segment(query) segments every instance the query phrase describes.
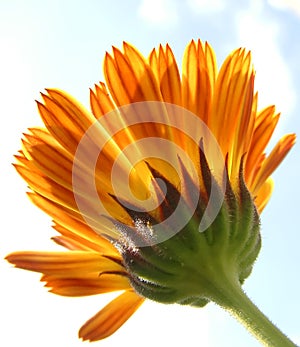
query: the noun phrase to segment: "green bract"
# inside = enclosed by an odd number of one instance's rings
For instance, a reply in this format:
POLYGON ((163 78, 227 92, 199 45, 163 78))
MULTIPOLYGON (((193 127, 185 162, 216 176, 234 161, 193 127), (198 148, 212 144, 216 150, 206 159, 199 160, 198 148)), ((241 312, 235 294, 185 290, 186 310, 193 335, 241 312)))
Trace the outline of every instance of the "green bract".
MULTIPOLYGON (((132 285, 139 294, 149 299, 164 303, 173 303, 186 304, 194 306, 203 306, 215 297, 217 284, 225 277, 242 284, 251 272, 255 260, 259 252, 261 244, 259 216, 252 198, 244 182, 242 164, 238 181, 238 193, 234 193, 226 173, 224 175, 226 186, 224 197, 220 186, 218 199, 223 199, 220 211, 215 219, 205 231, 199 232, 199 225, 206 209, 212 183, 217 184, 207 163, 204 152, 200 150, 200 164, 206 195, 201 193, 195 213, 183 229, 167 240, 158 244, 141 247, 137 246, 145 235, 151 235, 152 226, 159 223, 149 212, 136 211, 134 207, 130 208, 127 202, 122 205, 133 220, 134 227, 126 227, 120 224, 115 225, 124 236, 118 246, 122 249, 122 255, 132 285)), ((176 207, 180 194, 176 187, 158 172, 149 166, 154 177, 161 179, 166 183, 167 192, 164 202, 159 206, 160 214, 166 218, 176 207)), ((197 188, 182 164, 181 166, 182 176, 188 189, 188 194, 193 194, 197 188)), ((187 203, 175 217, 182 218, 188 209, 187 203)), ((165 225, 161 227, 160 233, 168 232, 165 225)), ((144 237, 143 244, 148 241, 144 237)), ((186 196, 187 201, 190 196, 186 196)))

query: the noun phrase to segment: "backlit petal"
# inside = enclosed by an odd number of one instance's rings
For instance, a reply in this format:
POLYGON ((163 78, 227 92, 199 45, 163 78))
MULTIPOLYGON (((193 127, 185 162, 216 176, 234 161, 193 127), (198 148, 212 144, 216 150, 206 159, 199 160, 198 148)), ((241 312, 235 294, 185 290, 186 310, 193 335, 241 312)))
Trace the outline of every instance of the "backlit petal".
POLYGON ((60 275, 65 276, 67 273, 69 276, 73 275, 79 277, 86 275, 84 274, 96 273, 98 274, 110 272, 122 272, 124 268, 117 262, 109 259, 96 252, 82 252, 78 251, 68 252, 43 252, 25 251, 23 252, 16 252, 9 255, 5 258, 10 262, 13 263, 16 267, 45 274, 58 276, 60 275))
POLYGON ((95 92, 92 90, 90 90, 90 99, 91 109, 94 115, 97 119, 111 111, 115 108, 115 106, 104 83, 100 81, 99 85, 95 85, 95 92))
POLYGON ((63 147, 72 153, 75 153, 78 144, 86 130, 92 125, 95 119, 91 113, 90 113, 73 98, 64 92, 57 90, 47 89, 48 94, 43 94, 44 105, 38 101, 38 107, 42 118, 48 130, 63 147))
POLYGON ((182 90, 183 106, 198 116, 207 124, 209 120, 217 72, 216 58, 213 50, 208 43, 202 43, 199 39, 197 42, 193 41, 186 48, 183 60, 182 83, 182 90))
POLYGON ((267 204, 270 198, 274 188, 274 184, 273 179, 269 177, 264 183, 259 190, 256 197, 255 198, 255 202, 259 213, 261 213, 267 204))
POLYGON ((159 51, 153 50, 150 55, 149 60, 150 65, 157 79, 160 86, 161 93, 164 100, 166 102, 181 106, 182 102, 181 97, 181 85, 180 76, 177 64, 173 53, 169 45, 167 45, 164 48, 161 44, 158 50, 159 51))
POLYGON ((278 122, 279 118, 279 114, 275 114, 275 106, 270 106, 259 112, 256 118, 255 123, 255 127, 250 147, 247 152, 247 159, 245 169, 245 177, 251 190, 251 184, 254 177, 255 171, 255 167, 260 164, 259 162, 270 139, 278 122))
POLYGON ((129 289, 131 288, 128 278, 126 276, 117 274, 100 274, 94 273, 86 276, 76 277, 71 275, 55 276, 46 275, 41 278, 41 281, 46 282, 46 287, 51 288, 49 291, 55 294, 65 296, 76 297, 93 295, 100 294, 129 289))
POLYGON ((114 333, 118 329, 124 324, 143 302, 145 300, 139 296, 132 291, 126 291, 111 302, 93 317, 85 323, 83 327, 79 330, 79 335, 83 340, 96 341, 107 337, 114 333))
POLYGON ((280 164, 290 150, 294 144, 296 139, 294 134, 290 134, 284 136, 276 145, 268 156, 263 163, 254 181, 253 186, 253 194, 256 195, 256 194, 267 179, 275 170, 280 164))
POLYGON ((113 47, 113 57, 107 53, 104 64, 104 69, 107 85, 117 105, 125 105, 131 103, 142 101, 158 101, 162 100, 158 85, 153 73, 150 68, 145 59, 137 50, 124 42, 124 53, 113 47))
MULTIPOLYGON (((238 148, 239 146, 244 147, 241 131, 247 126, 246 122, 250 119, 252 111, 253 89, 253 69, 251 63, 251 58, 250 53, 242 49, 238 49, 228 56, 221 68, 216 81, 212 110, 208 123, 209 126, 216 138, 225 156, 228 152, 228 166, 229 176, 236 177, 239 164, 234 162, 236 155, 232 147, 238 148), (234 143, 235 140, 241 141, 238 143, 234 143), (231 169, 234 164, 233 170, 231 169)), ((247 142, 250 136, 250 133, 247 137, 247 142)))

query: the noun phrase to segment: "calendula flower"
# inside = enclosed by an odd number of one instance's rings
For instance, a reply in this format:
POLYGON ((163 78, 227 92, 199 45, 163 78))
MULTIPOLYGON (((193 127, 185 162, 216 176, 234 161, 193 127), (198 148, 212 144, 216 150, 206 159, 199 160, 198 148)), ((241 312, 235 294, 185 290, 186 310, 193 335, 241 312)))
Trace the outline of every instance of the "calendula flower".
POLYGON ((239 318, 261 341, 280 346, 294 345, 268 321, 249 300, 240 287, 249 274, 260 250, 260 215, 272 194, 273 182, 270 176, 284 158, 295 142, 295 134, 284 135, 267 156, 265 150, 280 116, 272 106, 257 110, 258 96, 254 89, 254 73, 250 53, 243 49, 233 51, 218 70, 214 52, 210 44, 192 41, 185 50, 181 75, 171 48, 167 45, 153 50, 148 59, 126 42, 122 51, 113 47, 113 54, 106 54, 104 62, 105 83, 101 82, 90 93, 91 113, 65 92, 49 89, 38 104, 38 109, 46 128, 31 128, 24 137, 22 149, 16 157, 16 168, 30 187, 29 197, 36 205, 52 217, 57 235, 52 240, 68 250, 60 252, 14 252, 6 258, 17 267, 42 273, 42 279, 53 293, 66 296, 83 296, 118 291, 123 292, 82 326, 79 332, 81 339, 93 341, 102 339, 114 333, 138 308, 147 298, 164 303, 175 303, 203 306, 212 300, 239 318))

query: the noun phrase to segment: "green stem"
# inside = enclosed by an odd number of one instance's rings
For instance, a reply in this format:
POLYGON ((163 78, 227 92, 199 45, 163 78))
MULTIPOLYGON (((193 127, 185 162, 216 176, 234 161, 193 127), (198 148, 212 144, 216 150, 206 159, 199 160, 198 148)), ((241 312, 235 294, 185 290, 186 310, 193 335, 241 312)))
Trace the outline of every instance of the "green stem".
POLYGON ((294 343, 275 326, 258 308, 248 297, 242 289, 239 283, 235 283, 232 281, 228 281, 226 286, 224 281, 221 286, 215 287, 213 291, 215 294, 212 299, 216 303, 229 312, 251 332, 264 346, 273 347, 297 347, 294 343))

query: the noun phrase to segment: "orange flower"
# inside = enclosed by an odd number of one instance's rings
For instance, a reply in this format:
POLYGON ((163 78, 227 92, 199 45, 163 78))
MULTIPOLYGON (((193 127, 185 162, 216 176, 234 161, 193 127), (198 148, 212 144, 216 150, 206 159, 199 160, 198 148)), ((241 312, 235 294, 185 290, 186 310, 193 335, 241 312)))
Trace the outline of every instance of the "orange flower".
MULTIPOLYGON (((148 60, 131 45, 124 43, 123 52, 113 47, 113 55, 106 54, 104 65, 106 84, 100 82, 90 94, 91 112, 87 111, 75 100, 63 91, 49 89, 37 106, 47 129, 33 128, 24 136, 22 149, 16 157, 16 169, 27 182, 31 190, 29 196, 36 205, 52 217, 57 235, 52 240, 69 250, 62 252, 14 252, 6 258, 17 267, 42 273, 42 279, 53 293, 66 296, 83 296, 123 290, 121 294, 93 317, 80 329, 79 336, 85 340, 95 341, 111 335, 134 313, 148 295, 136 288, 123 248, 120 242, 130 242, 125 238, 118 239, 124 225, 136 230, 144 233, 150 230, 147 226, 155 220, 165 219, 173 210, 172 201, 178 202, 174 187, 178 186, 180 178, 172 163, 149 155, 141 140, 154 137, 168 140, 186 153, 195 167, 200 184, 200 193, 208 195, 206 174, 214 171, 205 170, 205 158, 210 168, 214 163, 205 142, 202 151, 205 157, 199 160, 198 142, 203 138, 200 133, 196 143, 189 136, 189 119, 183 117, 176 125, 143 119, 143 114, 138 112, 133 115, 135 121, 131 124, 122 106, 145 102, 168 103, 190 111, 211 131, 226 161, 228 180, 233 192, 238 195, 241 189, 240 182, 244 180, 259 212, 264 209, 272 193, 273 183, 270 176, 284 158, 295 142, 295 135, 291 134, 283 137, 267 157, 265 150, 278 121, 279 115, 273 106, 257 111, 257 95, 254 91, 254 74, 250 53, 242 49, 235 50, 227 58, 218 72, 214 51, 209 44, 200 41, 188 44, 184 56, 181 76, 171 49, 168 45, 152 51, 148 60), (166 179, 169 196, 164 208, 153 208, 142 221, 143 227, 137 225, 144 212, 132 214, 133 203, 126 207, 126 201, 117 198, 124 196, 125 189, 122 185, 127 172, 130 190, 135 198, 144 200, 150 198, 149 185, 152 181, 152 199, 158 201, 162 188, 153 183, 153 177, 166 179), (104 217, 99 212, 95 196, 84 188, 91 174, 97 196, 111 218, 104 217), (118 192, 110 175, 118 158, 118 192), (87 133, 91 148, 81 144, 87 133), (126 148, 133 144, 134 149, 127 153, 126 148), (87 164, 95 159, 94 166, 87 164)), ((156 150, 166 153, 167 158, 180 157, 178 165, 188 181, 189 166, 174 149, 165 148, 158 143, 156 150)), ((143 111, 153 111, 157 105, 148 103, 143 111)), ((247 274, 240 275, 241 282, 249 275, 247 267, 247 274)), ((187 199, 192 192, 184 192, 187 199)), ((136 246, 126 245, 132 251, 136 246)), ((200 300, 198 306, 206 304, 200 300)), ((166 120, 171 115, 167 112, 166 120)))

